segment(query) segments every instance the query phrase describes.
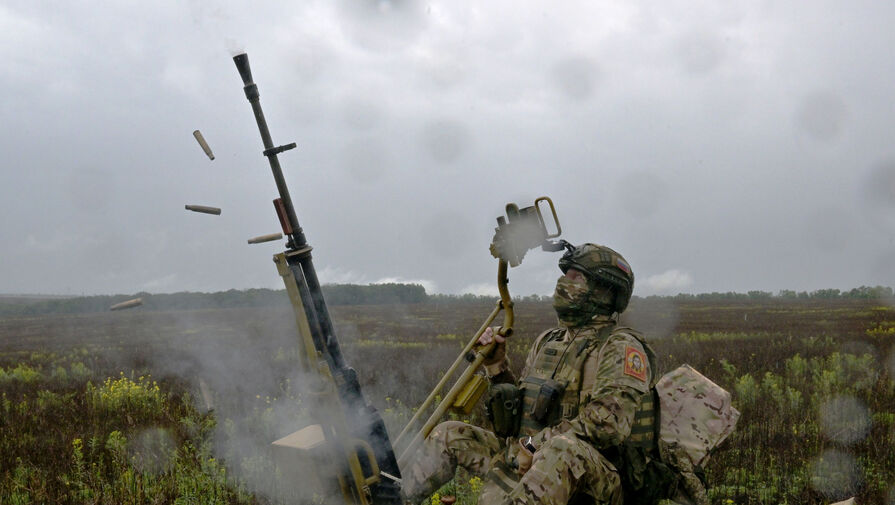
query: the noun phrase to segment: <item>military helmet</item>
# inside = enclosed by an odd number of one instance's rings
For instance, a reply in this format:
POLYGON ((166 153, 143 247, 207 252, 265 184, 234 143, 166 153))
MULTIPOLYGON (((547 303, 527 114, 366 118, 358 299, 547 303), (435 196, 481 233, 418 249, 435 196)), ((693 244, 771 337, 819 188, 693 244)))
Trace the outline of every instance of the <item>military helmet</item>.
POLYGON ((617 252, 607 247, 590 243, 586 243, 576 247, 572 246, 559 260, 559 266, 564 274, 571 268, 581 271, 590 280, 598 285, 607 286, 615 289, 614 311, 621 313, 627 306, 633 291, 634 283, 634 275, 630 266, 624 258, 617 252))

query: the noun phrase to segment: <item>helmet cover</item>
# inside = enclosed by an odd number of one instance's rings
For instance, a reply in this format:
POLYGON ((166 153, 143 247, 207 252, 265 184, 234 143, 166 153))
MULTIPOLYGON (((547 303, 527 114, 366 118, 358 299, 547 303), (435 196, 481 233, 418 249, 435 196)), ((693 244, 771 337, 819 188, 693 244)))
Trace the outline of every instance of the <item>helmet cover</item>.
POLYGON ((634 281, 634 274, 629 264, 619 253, 608 247, 590 243, 586 243, 572 248, 563 255, 559 261, 559 266, 564 274, 571 268, 581 271, 588 279, 591 289, 604 288, 612 288, 615 293, 615 299, 611 309, 615 312, 623 312, 627 306, 633 291, 634 281))

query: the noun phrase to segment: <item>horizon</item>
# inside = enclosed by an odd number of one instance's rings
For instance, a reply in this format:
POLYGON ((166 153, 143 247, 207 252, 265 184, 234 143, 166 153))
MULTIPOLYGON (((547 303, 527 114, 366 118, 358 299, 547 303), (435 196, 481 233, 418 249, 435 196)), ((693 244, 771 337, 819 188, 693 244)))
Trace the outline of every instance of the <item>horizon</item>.
MULTIPOLYGON (((753 293, 767 294, 775 298, 785 298, 787 293, 804 294, 810 295, 837 290, 840 295, 846 295, 852 291, 864 288, 873 290, 880 289, 895 291, 895 287, 891 286, 878 285, 872 286, 863 285, 849 288, 838 288, 832 287, 813 290, 800 290, 782 289, 775 291, 760 290, 734 291, 680 292, 672 294, 654 294, 640 295, 635 292, 631 297, 644 299, 652 297, 669 298, 684 296, 717 295, 725 295, 729 294, 746 295, 753 293)), ((178 291, 162 292, 140 291, 129 293, 69 294, 29 293, 0 293, 0 298, 51 298, 62 299, 73 298, 131 296, 143 294, 153 296, 157 295, 194 294, 207 295, 232 291, 241 292, 252 290, 285 291, 285 288, 273 288, 260 287, 256 288, 233 288, 215 291, 178 291)), ((454 296, 458 297, 467 296, 486 297, 499 296, 495 290, 495 294, 457 293, 430 292, 421 284, 407 282, 409 283, 371 283, 363 284, 341 283, 328 283, 321 286, 370 286, 392 284, 424 287, 426 296, 454 296)), ((518 293, 510 293, 513 298, 523 298, 535 295, 542 297, 551 297, 552 293, 541 294, 535 293, 522 294, 518 293)))

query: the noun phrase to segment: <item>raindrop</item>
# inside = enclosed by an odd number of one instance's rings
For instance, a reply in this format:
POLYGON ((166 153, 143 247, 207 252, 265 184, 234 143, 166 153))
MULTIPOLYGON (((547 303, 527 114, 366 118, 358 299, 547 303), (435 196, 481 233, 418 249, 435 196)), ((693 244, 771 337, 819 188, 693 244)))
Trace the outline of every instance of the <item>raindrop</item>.
POLYGON ((708 32, 690 32, 679 39, 677 46, 678 58, 684 70, 692 74, 703 74, 711 72, 717 68, 723 60, 725 55, 724 43, 716 34, 708 32))
POLYGON ((350 141, 343 151, 343 167, 355 179, 363 183, 371 183, 381 179, 386 170, 386 154, 381 144, 370 138, 363 138, 350 141))
POLYGON ((843 343, 840 348, 840 352, 843 354, 851 354, 858 357, 866 355, 869 355, 873 357, 875 362, 878 357, 875 347, 871 344, 867 342, 850 340, 843 343))
POLYGON ((857 489, 860 483, 860 474, 855 460, 851 455, 835 450, 828 450, 823 453, 810 464, 811 486, 827 498, 833 500, 840 500, 857 494, 857 489))
POLYGON ((446 211, 430 216, 421 230, 420 237, 431 253, 446 259, 456 259, 464 252, 469 250, 473 228, 471 221, 462 214, 455 212, 446 211))
POLYGON ((380 50, 403 49, 406 45, 419 37, 424 31, 426 24, 426 16, 422 3, 411 0, 342 0, 337 3, 340 24, 344 32, 360 46, 366 49, 380 50))
POLYGON ((895 161, 890 160, 879 164, 869 172, 862 189, 862 198, 875 218, 895 227, 895 161))
POLYGON ((552 72, 553 79, 560 92, 569 99, 577 101, 582 101, 591 97, 594 91, 595 86, 600 76, 598 68, 592 61, 586 58, 575 57, 559 61, 553 65, 552 72))
POLYGON ((468 148, 471 141, 471 136, 466 126, 458 121, 450 120, 439 120, 431 122, 424 127, 422 137, 422 142, 425 149, 436 161, 443 163, 450 163, 458 160, 468 148))
POLYGON ((646 172, 636 172, 624 176, 619 183, 618 197, 620 206, 632 216, 636 218, 646 218, 656 213, 664 200, 668 190, 666 183, 656 175, 646 172), (637 198, 630 198, 629 195, 638 195, 637 198))
POLYGON ((133 438, 128 448, 135 466, 142 472, 156 474, 166 471, 170 465, 170 457, 176 447, 175 439, 168 430, 161 428, 150 428, 141 432, 133 438))
MULTIPOLYGON (((895 250, 891 250, 880 254, 873 262, 871 268, 871 274, 875 280, 874 284, 885 286, 890 286, 895 285, 895 250)), ((880 303, 888 306, 895 307, 895 296, 888 295, 887 293, 882 293, 878 300, 880 303)))
POLYGON ((819 92, 808 96, 802 100, 796 112, 796 124, 800 129, 816 140, 823 141, 831 141, 838 137, 841 133, 848 115, 847 107, 839 96, 831 92, 819 92))
POLYGON ((343 111, 343 119, 346 125, 354 129, 362 131, 370 130, 380 121, 381 113, 377 106, 370 102, 361 100, 348 100, 345 105, 343 111))
POLYGON ((849 445, 861 440, 868 434, 871 424, 869 412, 860 400, 846 395, 829 400, 820 407, 820 418, 819 422, 822 433, 833 441, 849 445))
POLYGON ((817 246, 814 250, 821 253, 828 252, 841 251, 849 241, 854 227, 854 222, 848 212, 840 208, 829 207, 817 211, 806 220, 805 227, 806 236, 813 244, 817 246))

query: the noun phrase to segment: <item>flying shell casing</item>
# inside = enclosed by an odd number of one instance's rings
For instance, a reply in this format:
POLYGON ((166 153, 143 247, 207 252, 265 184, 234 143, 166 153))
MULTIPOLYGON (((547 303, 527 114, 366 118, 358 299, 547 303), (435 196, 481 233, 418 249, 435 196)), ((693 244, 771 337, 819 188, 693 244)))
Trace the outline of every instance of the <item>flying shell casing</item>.
POLYGON ((136 307, 141 306, 143 303, 142 297, 133 299, 118 303, 111 306, 109 310, 113 311, 127 309, 136 307))
POLYGON ((219 215, 221 214, 221 209, 216 207, 205 206, 199 205, 185 205, 185 209, 196 212, 208 214, 219 215))
POLYGON ((193 135, 199 144, 210 160, 214 160, 215 158, 213 153, 210 147, 207 143, 202 134, 199 130, 194 130, 193 135))
POLYGON ((270 234, 254 237, 247 240, 248 244, 255 244, 267 242, 282 239, 283 235, 280 233, 274 233, 270 234))

